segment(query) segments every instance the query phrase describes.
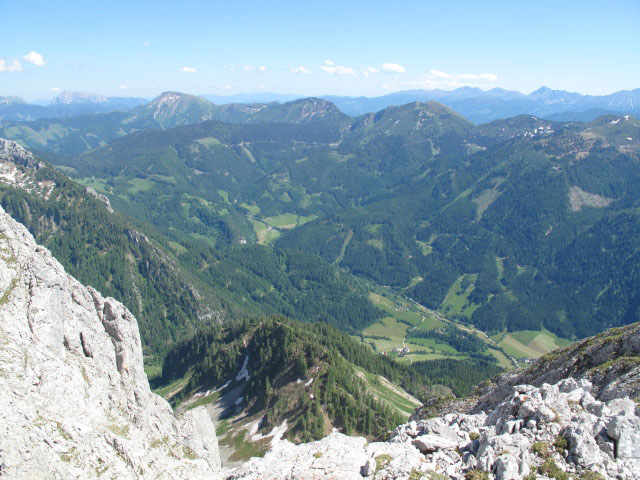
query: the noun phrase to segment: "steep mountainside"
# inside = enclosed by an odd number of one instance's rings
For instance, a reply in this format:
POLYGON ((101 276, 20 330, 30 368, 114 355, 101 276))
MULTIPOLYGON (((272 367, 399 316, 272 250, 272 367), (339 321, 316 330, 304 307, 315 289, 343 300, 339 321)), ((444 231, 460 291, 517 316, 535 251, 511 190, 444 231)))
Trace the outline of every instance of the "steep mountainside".
POLYGON ((126 479, 193 478, 212 477, 219 468, 218 446, 212 422, 204 409, 192 410, 179 419, 174 417, 168 404, 150 391, 143 367, 141 343, 136 320, 122 304, 82 285, 65 271, 46 248, 39 246, 25 228, 0 209, 0 289, 3 293, 0 302, 0 475, 9 479, 96 478, 103 476, 126 479))
POLYGON ((287 232, 275 244, 316 253, 380 284, 407 288, 410 295, 420 303, 488 331, 540 330, 543 326, 565 337, 592 335, 607 326, 629 323, 639 320, 636 296, 638 285, 638 201, 640 123, 632 117, 603 117, 588 124, 558 124, 524 116, 479 127, 490 145, 464 158, 447 161, 443 154, 421 167, 412 179, 399 186, 392 195, 381 195, 356 208, 346 209, 287 232), (337 240, 349 236, 349 243, 341 252, 337 240))
POLYGON ((224 311, 223 301, 218 298, 203 284, 182 268, 162 246, 151 240, 112 210, 107 198, 75 183, 15 143, 0 139, 0 203, 13 217, 27 226, 38 241, 47 246, 64 266, 82 281, 118 298, 139 317, 144 343, 156 350, 161 348, 196 325, 220 320, 224 311))
POLYGON ((162 385, 180 385, 181 389, 171 387, 173 402, 179 401, 182 408, 223 399, 221 403, 228 405, 224 416, 230 428, 222 442, 227 442, 247 428, 257 445, 275 429, 284 437, 297 442, 320 438, 337 428, 348 433, 358 433, 373 438, 383 436, 409 416, 422 400, 447 392, 445 388, 433 389, 429 378, 384 356, 377 355, 339 331, 322 324, 303 324, 280 317, 271 317, 253 321, 246 321, 221 329, 201 331, 190 338, 177 344, 168 352, 163 364, 162 385))
POLYGON ((149 103, 132 110, 122 123, 130 129, 153 128, 164 129, 187 124, 192 124, 211 119, 215 106, 202 98, 177 92, 165 92, 149 103))

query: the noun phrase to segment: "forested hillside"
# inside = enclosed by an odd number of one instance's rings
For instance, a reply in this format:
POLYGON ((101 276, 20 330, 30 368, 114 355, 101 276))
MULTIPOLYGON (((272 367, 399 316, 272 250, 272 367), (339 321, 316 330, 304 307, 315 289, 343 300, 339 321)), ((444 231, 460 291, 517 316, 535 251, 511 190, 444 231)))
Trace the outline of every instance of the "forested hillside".
MULTIPOLYGON (((413 103, 350 119, 325 100, 301 99, 290 103, 217 108, 192 97, 170 92, 128 114, 132 133, 76 157, 47 157, 77 181, 108 197, 113 207, 155 242, 227 318, 282 314, 304 321, 321 321, 361 337, 361 342, 404 363, 440 360, 422 368, 433 373, 448 368, 460 379, 464 362, 486 373, 515 364, 518 358, 535 357, 577 338, 639 319, 638 229, 640 124, 633 116, 603 116, 592 122, 553 122, 525 115, 477 126, 437 102, 413 103), (234 123, 211 120, 193 124, 199 118, 212 118, 223 113, 234 123), (139 130, 151 126, 168 130, 139 130)), ((174 340, 194 326, 187 322, 169 337, 174 340)), ((459 394, 468 388, 467 380, 454 388, 459 394)))
POLYGON ((239 394, 241 407, 233 413, 245 412, 251 421, 262 418, 259 431, 265 433, 287 420, 289 439, 301 441, 321 438, 335 427, 351 434, 362 434, 371 438, 383 436, 411 412, 416 402, 398 390, 399 386, 423 401, 433 396, 431 385, 435 382, 411 368, 374 353, 337 330, 320 323, 307 325, 277 316, 258 320, 235 323, 227 327, 199 331, 192 337, 175 345, 165 358, 162 371, 162 381, 165 385, 187 377, 187 382, 172 401, 189 398, 198 391, 204 392, 223 385, 222 392, 232 390, 247 379, 239 394), (383 386, 387 380, 392 382, 392 386, 383 386))
POLYGON ((28 228, 40 242, 48 247, 69 272, 87 284, 122 301, 139 319, 143 342, 154 352, 159 352, 200 325, 215 323, 228 319, 279 313, 310 321, 321 320, 355 332, 374 321, 382 315, 366 298, 367 291, 356 279, 338 270, 317 256, 298 251, 272 250, 257 245, 238 245, 224 255, 205 242, 185 239, 178 245, 149 225, 132 223, 113 211, 98 194, 79 185, 11 142, 2 141, 14 152, 0 151, 0 166, 5 175, 0 183, 0 203, 5 210, 28 228))

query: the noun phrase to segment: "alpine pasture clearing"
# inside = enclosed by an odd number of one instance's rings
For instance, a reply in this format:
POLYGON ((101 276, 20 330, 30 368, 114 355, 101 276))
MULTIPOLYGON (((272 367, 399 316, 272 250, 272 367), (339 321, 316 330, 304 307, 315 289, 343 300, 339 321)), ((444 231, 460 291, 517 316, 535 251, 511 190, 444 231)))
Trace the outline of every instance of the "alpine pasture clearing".
POLYGON ((554 334, 546 330, 534 331, 523 331, 508 333, 503 336, 498 343, 508 354, 516 358, 537 358, 557 348, 571 344, 571 341, 559 338, 554 334))
POLYGON ((447 315, 456 316, 463 316, 470 318, 473 313, 478 306, 469 301, 468 297, 475 288, 475 284, 478 274, 463 274, 457 279, 451 287, 440 308, 441 312, 447 315))
POLYGON ((250 220, 253 226, 254 231, 258 239, 257 243, 261 245, 268 245, 274 241, 280 236, 280 232, 271 227, 271 226, 259 221, 252 218, 250 220))
POLYGON ((296 227, 304 224, 317 218, 316 215, 305 216, 301 216, 296 214, 290 213, 285 213, 278 215, 264 218, 263 221, 268 224, 274 227, 282 229, 292 229, 296 227))

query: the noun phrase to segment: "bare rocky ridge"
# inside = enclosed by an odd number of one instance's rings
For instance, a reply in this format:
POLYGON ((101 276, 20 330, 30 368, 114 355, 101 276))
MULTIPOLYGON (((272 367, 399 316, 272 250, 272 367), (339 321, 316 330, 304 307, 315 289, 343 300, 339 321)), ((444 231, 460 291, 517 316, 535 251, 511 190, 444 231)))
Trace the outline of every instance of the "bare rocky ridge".
POLYGON ((168 403, 150 391, 144 369, 137 321, 122 304, 82 285, 67 273, 44 247, 38 246, 25 228, 0 209, 0 329, 0 475, 4 478, 54 479, 83 478, 216 478, 220 463, 214 427, 204 408, 192 409, 176 420, 168 403))
POLYGON ((636 413, 636 404, 627 398, 602 402, 595 399, 591 393, 593 386, 588 380, 577 381, 570 378, 553 385, 545 384, 539 388, 528 385, 516 385, 509 396, 488 413, 465 414, 453 413, 434 418, 410 422, 397 428, 388 442, 366 443, 365 438, 347 437, 337 432, 319 441, 296 446, 286 441, 280 442, 262 459, 253 459, 229 475, 228 480, 322 479, 428 479, 432 480, 478 478, 509 480, 528 478, 546 479, 554 478, 597 479, 611 478, 629 480, 640 478, 640 418, 636 413))

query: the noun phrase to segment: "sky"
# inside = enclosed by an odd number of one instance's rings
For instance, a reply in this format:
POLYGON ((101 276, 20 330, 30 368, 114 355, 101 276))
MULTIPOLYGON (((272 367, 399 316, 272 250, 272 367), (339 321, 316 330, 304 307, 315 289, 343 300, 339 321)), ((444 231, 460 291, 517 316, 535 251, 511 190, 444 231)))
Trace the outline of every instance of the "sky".
POLYGON ((589 94, 603 94, 640 87, 640 0, 484 1, 361 1, 355 0, 291 1, 263 0, 170 2, 161 0, 60 1, 0 0, 0 96, 17 95, 29 100, 52 98, 61 90, 97 92, 105 95, 151 97, 169 89, 196 94, 229 95, 239 93, 268 92, 314 95, 375 96, 402 90, 439 88, 448 90, 467 85, 486 89, 498 87, 529 93, 541 86, 589 94))

